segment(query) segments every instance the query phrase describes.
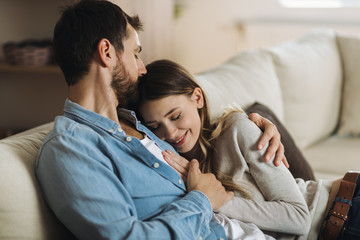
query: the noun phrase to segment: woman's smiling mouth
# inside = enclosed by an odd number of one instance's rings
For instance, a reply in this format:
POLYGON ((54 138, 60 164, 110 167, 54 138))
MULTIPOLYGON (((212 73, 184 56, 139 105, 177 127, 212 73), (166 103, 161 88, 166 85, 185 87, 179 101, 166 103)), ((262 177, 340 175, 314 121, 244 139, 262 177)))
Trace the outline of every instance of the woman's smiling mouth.
POLYGON ((184 144, 186 140, 188 131, 186 131, 186 133, 182 136, 180 137, 175 141, 173 143, 174 146, 178 147, 184 144))

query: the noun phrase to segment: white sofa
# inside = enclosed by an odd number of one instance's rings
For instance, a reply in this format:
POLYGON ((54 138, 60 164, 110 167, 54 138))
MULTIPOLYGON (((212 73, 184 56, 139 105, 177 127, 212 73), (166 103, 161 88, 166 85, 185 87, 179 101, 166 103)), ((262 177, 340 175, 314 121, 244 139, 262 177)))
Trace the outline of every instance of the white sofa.
POLYGON ((349 36, 338 34, 329 29, 320 29, 311 32, 300 39, 278 45, 270 48, 247 51, 240 53, 221 65, 195 76, 208 94, 212 116, 216 117, 220 114, 224 105, 234 102, 245 108, 256 102, 260 102, 270 108, 287 128, 299 148, 302 152, 314 171, 316 178, 331 179, 342 177, 349 170, 360 170, 360 36, 349 36))
MULTIPOLYGON (((218 116, 223 106, 234 102, 245 108, 256 102, 262 103, 270 108, 288 129, 298 146, 303 152, 318 178, 327 178, 340 177, 348 170, 360 170, 360 94, 360 69, 357 65, 360 61, 360 39, 356 37, 339 35, 330 30, 323 30, 313 32, 301 39, 270 48, 249 51, 240 53, 225 63, 195 76, 208 94, 213 117, 218 116)), ((71 239, 71 235, 55 218, 43 199, 34 174, 36 157, 43 139, 53 126, 49 123, 0 141, 0 239, 71 239)))

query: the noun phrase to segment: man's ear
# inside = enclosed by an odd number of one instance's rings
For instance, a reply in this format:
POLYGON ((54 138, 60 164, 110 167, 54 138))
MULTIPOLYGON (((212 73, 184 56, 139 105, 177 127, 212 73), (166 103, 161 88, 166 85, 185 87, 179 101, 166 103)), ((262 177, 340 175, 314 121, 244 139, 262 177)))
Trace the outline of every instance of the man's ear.
POLYGON ((196 87, 193 92, 191 98, 194 102, 195 101, 197 108, 199 109, 203 108, 204 104, 204 97, 202 91, 199 87, 196 87))
POLYGON ((97 50, 101 64, 102 64, 107 67, 110 66, 111 66, 111 61, 113 61, 114 56, 113 51, 114 53, 114 48, 112 44, 110 43, 108 39, 107 39, 104 38, 99 41, 97 46, 97 50))

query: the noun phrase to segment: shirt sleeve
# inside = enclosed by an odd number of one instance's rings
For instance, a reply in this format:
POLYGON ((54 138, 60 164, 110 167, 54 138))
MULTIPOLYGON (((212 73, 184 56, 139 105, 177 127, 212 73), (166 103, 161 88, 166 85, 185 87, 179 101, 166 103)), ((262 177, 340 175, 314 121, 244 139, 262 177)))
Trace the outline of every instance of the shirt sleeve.
POLYGON ((212 207, 206 196, 199 191, 192 191, 165 206, 161 213, 150 219, 142 220, 138 218, 137 211, 132 198, 112 167, 110 161, 105 161, 106 157, 101 155, 95 146, 88 146, 77 138, 72 136, 56 136, 45 143, 39 155, 36 172, 47 203, 61 222, 79 239, 194 239, 211 234, 209 225, 212 215, 212 207))
POLYGON ((262 151, 257 150, 257 144, 262 134, 261 130, 243 114, 236 113, 228 122, 229 126, 222 136, 223 142, 219 146, 218 152, 224 154, 223 159, 216 161, 224 161, 220 164, 224 164, 229 168, 236 168, 238 166, 245 165, 248 173, 265 199, 260 201, 250 198, 236 197, 231 201, 220 209, 221 212, 230 217, 246 222, 255 223, 260 229, 265 230, 300 235, 306 234, 309 230, 311 221, 309 211, 305 201, 293 177, 286 167, 282 164, 277 168, 273 163, 273 161, 265 162, 263 157, 266 150, 266 146, 262 151), (234 153, 239 154, 239 157, 234 157, 234 153), (235 148, 231 150, 228 148, 235 148))

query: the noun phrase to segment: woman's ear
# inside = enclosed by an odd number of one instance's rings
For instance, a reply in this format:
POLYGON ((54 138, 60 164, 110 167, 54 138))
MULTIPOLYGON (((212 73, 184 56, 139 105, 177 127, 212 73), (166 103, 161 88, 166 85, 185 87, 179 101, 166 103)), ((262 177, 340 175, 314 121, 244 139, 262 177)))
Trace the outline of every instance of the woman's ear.
POLYGON ((196 104, 197 108, 200 109, 204 107, 204 97, 202 91, 199 87, 196 87, 193 92, 191 98, 196 104))
POLYGON ((114 48, 108 39, 107 39, 104 38, 99 41, 97 46, 97 50, 101 64, 107 67, 111 66, 111 62, 115 59, 113 59, 114 57, 112 51, 114 51, 114 48))

